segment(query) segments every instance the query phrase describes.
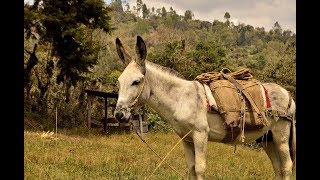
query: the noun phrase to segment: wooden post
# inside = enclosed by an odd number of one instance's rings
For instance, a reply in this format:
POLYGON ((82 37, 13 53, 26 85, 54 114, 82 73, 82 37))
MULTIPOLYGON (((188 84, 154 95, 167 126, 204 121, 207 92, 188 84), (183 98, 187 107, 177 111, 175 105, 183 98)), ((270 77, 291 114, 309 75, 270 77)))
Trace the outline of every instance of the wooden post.
POLYGON ((57 134, 57 106, 56 109, 56 114, 55 115, 56 119, 55 117, 56 121, 55 123, 56 127, 56 136, 57 134))
POLYGON ((145 108, 145 104, 142 108, 142 119, 143 121, 147 121, 146 115, 145 110, 146 112, 145 108))
POLYGON ((107 132, 107 128, 108 118, 108 104, 107 97, 104 97, 105 101, 105 118, 103 123, 104 125, 104 131, 107 132))
POLYGON ((88 93, 87 100, 88 105, 87 114, 87 127, 90 128, 91 128, 91 115, 92 101, 92 95, 89 95, 88 93))

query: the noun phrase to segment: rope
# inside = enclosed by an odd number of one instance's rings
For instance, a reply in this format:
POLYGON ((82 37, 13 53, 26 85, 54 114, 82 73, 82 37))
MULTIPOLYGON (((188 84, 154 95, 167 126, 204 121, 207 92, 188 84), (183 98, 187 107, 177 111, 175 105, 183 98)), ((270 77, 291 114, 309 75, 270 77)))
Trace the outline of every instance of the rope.
MULTIPOLYGON (((175 147, 180 141, 181 143, 181 140, 185 138, 192 130, 188 131, 190 132, 186 134, 185 137, 182 138, 173 148, 165 157, 165 158, 162 159, 162 157, 148 144, 138 131, 137 128, 133 128, 135 129, 135 132, 144 144, 146 144, 149 149, 161 160, 161 162, 153 172, 149 178, 151 178, 151 177, 157 168, 163 163, 165 159, 168 155, 175 147)), ((184 177, 184 176, 171 166, 169 164, 165 163, 164 164, 168 166, 174 171, 182 177, 184 177)))
MULTIPOLYGON (((192 132, 192 130, 190 130, 187 134, 183 136, 184 137, 180 139, 173 147, 166 155, 154 170, 152 173, 147 179, 148 180, 152 177, 154 173, 161 165, 168 156, 175 148, 184 138, 192 132)), ((183 177, 180 173, 179 174, 183 177)))
POLYGON ((246 68, 241 69, 237 71, 232 72, 228 69, 227 68, 223 68, 220 72, 209 72, 203 73, 199 75, 194 79, 197 80, 202 83, 208 84, 213 81, 221 80, 225 79, 222 75, 222 73, 226 74, 234 78, 234 79, 243 80, 249 80, 253 78, 252 73, 251 75, 250 69, 246 68))

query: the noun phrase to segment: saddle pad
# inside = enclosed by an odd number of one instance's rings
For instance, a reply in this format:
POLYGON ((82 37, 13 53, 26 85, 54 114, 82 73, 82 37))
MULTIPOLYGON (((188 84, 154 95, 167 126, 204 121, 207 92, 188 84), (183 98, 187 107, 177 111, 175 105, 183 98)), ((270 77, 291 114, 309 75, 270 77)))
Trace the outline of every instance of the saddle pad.
POLYGON ((202 85, 204 85, 205 93, 207 97, 208 103, 208 111, 218 111, 218 107, 216 102, 212 94, 212 92, 209 86, 205 84, 202 85))
MULTIPOLYGON (((243 105, 241 99, 245 97, 240 94, 238 90, 232 83, 227 80, 218 80, 210 83, 209 85, 218 108, 218 112, 221 114, 225 121, 225 128, 230 129, 236 127, 240 127, 242 118, 240 117, 241 113, 241 108, 243 105)), ((261 84, 258 80, 253 79, 251 80, 237 80, 242 86, 244 91, 247 91, 251 96, 260 112, 265 112, 265 101, 264 92, 262 91, 261 84)), ((264 127, 263 120, 264 116, 259 116, 257 112, 256 113, 247 99, 245 99, 245 129, 259 129, 264 127)))

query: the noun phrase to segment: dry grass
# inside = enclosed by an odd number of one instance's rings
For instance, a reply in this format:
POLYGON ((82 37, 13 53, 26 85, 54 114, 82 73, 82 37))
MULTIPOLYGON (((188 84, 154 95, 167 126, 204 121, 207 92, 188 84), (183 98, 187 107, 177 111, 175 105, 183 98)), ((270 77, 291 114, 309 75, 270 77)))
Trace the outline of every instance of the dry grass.
MULTIPOLYGON (((149 176, 160 161, 134 133, 130 134, 116 134, 108 136, 98 135, 79 136, 59 134, 56 140, 54 135, 49 135, 41 136, 42 133, 31 132, 25 131, 24 139, 25 153, 25 179, 143 179, 149 176)), ((206 173, 206 179, 273 179, 274 175, 270 161, 264 151, 260 150, 255 150, 242 146, 237 146, 236 153, 233 153, 235 147, 228 145, 211 142, 208 146, 207 164, 206 173)), ((173 133, 148 133, 145 136, 148 142, 163 158, 179 139, 179 137, 173 133)), ((187 173, 187 167, 182 144, 179 144, 168 157, 165 162, 168 163, 181 173, 187 173)), ((178 174, 173 171, 166 165, 162 165, 154 174, 153 179, 181 179, 178 174)))

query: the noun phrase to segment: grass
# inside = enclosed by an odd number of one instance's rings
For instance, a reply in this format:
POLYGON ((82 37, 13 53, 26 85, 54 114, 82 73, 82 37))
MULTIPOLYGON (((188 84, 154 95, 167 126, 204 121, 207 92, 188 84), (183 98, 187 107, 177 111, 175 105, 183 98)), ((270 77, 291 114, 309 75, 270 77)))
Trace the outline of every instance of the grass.
MULTIPOLYGON (((135 133, 105 135, 97 134, 75 135, 66 133, 44 137, 42 132, 37 132, 25 131, 24 136, 25 157, 24 161, 25 169, 25 179, 111 179, 144 179, 149 176, 161 160, 139 139, 135 133)), ((244 146, 237 146, 235 154, 233 146, 218 143, 210 142, 208 146, 206 175, 206 179, 273 179, 274 175, 270 161, 264 151, 260 149, 255 150, 244 146)), ((145 134, 145 139, 155 151, 163 157, 167 154, 179 139, 177 135, 171 132, 167 133, 149 133, 145 134)), ((185 158, 182 144, 179 144, 168 157, 165 162, 169 164, 182 174, 187 172, 187 164, 185 158)), ((182 179, 179 175, 164 164, 153 174, 152 179, 182 179)))

